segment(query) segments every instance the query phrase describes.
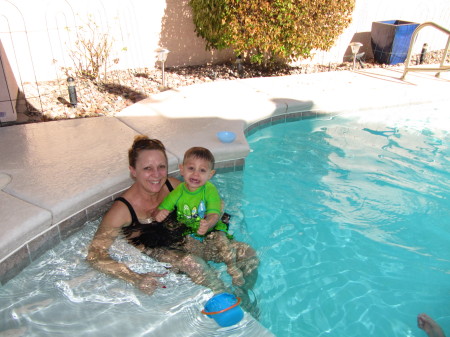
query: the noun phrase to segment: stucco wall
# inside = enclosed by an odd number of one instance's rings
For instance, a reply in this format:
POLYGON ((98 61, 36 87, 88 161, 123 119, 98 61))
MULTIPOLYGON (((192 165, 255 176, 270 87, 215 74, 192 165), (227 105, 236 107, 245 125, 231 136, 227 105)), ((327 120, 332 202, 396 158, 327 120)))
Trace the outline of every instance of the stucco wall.
POLYGON ((17 114, 14 102, 16 101, 18 93, 18 87, 13 74, 4 50, 1 40, 0 41, 0 107, 0 121, 3 122, 15 121, 17 118, 17 114))
MULTIPOLYGON (((80 31, 80 26, 86 26, 86 18, 90 15, 95 23, 99 25, 98 32, 105 32, 114 38, 114 51, 111 58, 118 58, 119 62, 113 66, 120 69, 137 68, 153 68, 157 65, 154 51, 159 45, 171 50, 166 65, 171 66, 191 65, 228 60, 234 56, 230 51, 210 52, 205 50, 203 41, 195 35, 188 0, 39 0, 0 0, 0 38, 19 87, 21 83, 55 79, 64 76, 61 67, 71 67, 72 61, 67 51, 72 48, 77 38, 76 33, 80 31)), ((373 21, 397 19, 418 22, 433 21, 450 29, 450 2, 446 0, 381 0, 377 1, 357 0, 352 23, 345 31, 330 51, 316 53, 313 61, 321 63, 340 62, 349 54, 348 44, 352 41, 358 41, 364 44, 362 50, 371 56, 370 39, 371 25, 373 21)), ((425 32, 418 37, 419 52, 424 40, 428 43, 432 49, 441 49, 445 46, 444 37, 434 33, 429 34, 425 32)))
MULTIPOLYGON (((363 43, 362 51, 366 52, 366 56, 372 56, 370 37, 371 28, 374 21, 399 20, 410 21, 420 23, 431 21, 436 23, 450 30, 450 1, 444 0, 380 0, 376 1, 370 0, 356 0, 356 4, 351 25, 343 33, 330 51, 327 52, 317 51, 314 61, 319 63, 338 62, 342 61, 345 56, 350 56, 351 52, 349 48, 349 43, 355 41, 363 43)), ((448 38, 443 34, 430 28, 425 28, 418 36, 414 51, 419 54, 424 42, 428 43, 431 50, 443 49, 448 38)))
POLYGON ((155 49, 159 46, 167 48, 171 51, 166 66, 194 65, 227 60, 233 55, 229 51, 221 52, 212 52, 206 51, 202 40, 196 36, 187 0, 110 0, 106 1, 92 0, 9 0, 0 0, 0 36, 15 74, 19 81, 52 80, 62 76, 61 67, 69 67, 73 64, 68 50, 75 49, 74 44, 77 39, 77 34, 87 27, 89 20, 98 25, 97 38, 106 33, 114 39, 114 47, 111 59, 118 58, 119 62, 112 66, 120 69, 139 68, 152 68, 157 67, 155 49))

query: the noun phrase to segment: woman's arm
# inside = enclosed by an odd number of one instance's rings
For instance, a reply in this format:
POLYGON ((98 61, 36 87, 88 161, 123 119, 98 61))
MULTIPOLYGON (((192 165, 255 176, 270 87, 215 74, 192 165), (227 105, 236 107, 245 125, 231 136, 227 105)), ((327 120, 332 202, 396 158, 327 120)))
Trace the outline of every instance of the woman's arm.
MULTIPOLYGON (((160 277, 165 275, 152 273, 140 274, 133 271, 124 264, 112 259, 109 253, 109 250, 114 241, 121 233, 122 227, 131 223, 131 216, 127 207, 121 202, 115 202, 109 211, 105 214, 99 227, 91 243, 88 251, 87 260, 94 268, 109 275, 117 277, 134 285, 144 292, 151 294, 159 284, 155 277, 160 277)), ((179 185, 180 181, 175 178, 168 178, 174 188, 179 185)))
POLYGON ((88 251, 87 260, 94 268, 109 275, 114 276, 131 283, 143 291, 150 294, 155 290, 158 285, 158 281, 153 277, 158 277, 163 275, 153 273, 143 274, 136 273, 130 269, 124 264, 112 259, 109 253, 109 249, 121 231, 122 227, 131 221, 128 209, 121 203, 115 202, 109 211, 105 215, 91 243, 88 251))

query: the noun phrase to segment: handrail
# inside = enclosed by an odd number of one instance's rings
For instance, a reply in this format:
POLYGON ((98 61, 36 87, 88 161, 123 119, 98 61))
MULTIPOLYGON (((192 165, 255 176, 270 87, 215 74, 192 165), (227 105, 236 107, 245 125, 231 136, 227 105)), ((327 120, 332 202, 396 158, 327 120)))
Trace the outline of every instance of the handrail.
POLYGON ((440 77, 440 72, 445 71, 450 71, 450 64, 444 65, 446 57, 448 53, 450 45, 450 31, 437 24, 433 22, 426 22, 419 25, 414 31, 411 40, 406 60, 405 65, 404 71, 401 79, 404 79, 408 71, 415 71, 436 72, 436 77, 440 77), (416 41, 417 34, 423 27, 431 26, 435 28, 448 35, 448 39, 440 65, 437 67, 433 65, 429 66, 414 66, 410 65, 411 57, 413 46, 416 41))

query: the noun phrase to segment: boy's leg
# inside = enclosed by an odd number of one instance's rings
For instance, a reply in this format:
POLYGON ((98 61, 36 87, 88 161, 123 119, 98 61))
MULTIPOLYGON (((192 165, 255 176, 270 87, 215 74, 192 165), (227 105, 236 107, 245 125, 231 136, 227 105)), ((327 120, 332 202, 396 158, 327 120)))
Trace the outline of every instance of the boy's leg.
POLYGON ((259 258, 258 258, 255 250, 249 245, 243 242, 236 241, 232 241, 231 245, 233 245, 236 252, 236 265, 243 273, 245 280, 244 288, 248 289, 252 289, 256 282, 258 274, 259 258))
POLYGON ((146 254, 160 262, 169 263, 175 268, 181 272, 184 273, 190 277, 194 283, 210 288, 215 293, 220 293, 228 291, 225 285, 219 278, 216 271, 207 264, 201 257, 188 253, 182 251, 162 248, 154 248, 145 250, 146 254))
MULTIPOLYGON (((236 265, 242 272, 245 282, 243 286, 234 288, 233 293, 242 299, 242 307, 248 312, 252 314, 254 318, 259 318, 259 309, 257 304, 256 297, 252 302, 249 292, 255 285, 258 274, 258 270, 259 260, 254 249, 249 245, 245 243, 232 240, 228 240, 228 244, 231 245, 236 253, 236 265)), ((203 252, 203 256, 205 260, 210 260, 219 263, 225 262, 224 257, 219 252, 220 243, 216 240, 205 240, 205 248, 203 252)))
POLYGON ((234 245, 236 252, 236 265, 242 270, 245 280, 245 284, 236 291, 237 296, 240 296, 242 300, 242 304, 243 308, 255 318, 259 320, 260 312, 256 296, 252 290, 256 282, 258 275, 259 260, 255 250, 249 245, 243 242, 233 241, 232 244, 234 245), (252 297, 250 293, 254 294, 252 297))
POLYGON ((213 260, 217 262, 224 262, 227 266, 227 270, 228 274, 232 277, 233 284, 240 286, 244 284, 245 280, 244 280, 242 271, 237 267, 236 262, 236 254, 235 247, 231 243, 231 241, 227 238, 225 233, 221 231, 215 231, 207 235, 206 239, 207 243, 206 244, 208 247, 213 246, 212 249, 208 249, 209 252, 213 251, 217 253, 213 260))
MULTIPOLYGON (((233 240, 228 242, 233 246, 236 253, 236 265, 243 273, 245 280, 244 287, 251 290, 256 282, 258 274, 259 259, 258 258, 255 250, 251 246, 246 243, 233 240)), ((219 248, 215 240, 210 240, 206 239, 204 243, 202 254, 201 256, 207 261, 213 261, 217 263, 221 263, 225 262, 224 258, 219 251, 219 248)))

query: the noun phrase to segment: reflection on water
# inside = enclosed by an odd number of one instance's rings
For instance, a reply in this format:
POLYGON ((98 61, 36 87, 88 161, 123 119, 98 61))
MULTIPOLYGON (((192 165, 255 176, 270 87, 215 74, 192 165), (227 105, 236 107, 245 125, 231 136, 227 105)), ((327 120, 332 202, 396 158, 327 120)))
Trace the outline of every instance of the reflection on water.
MULTIPOLYGON (((0 336, 135 336, 180 336, 193 332, 198 336, 246 336, 246 331, 251 331, 256 324, 246 312, 244 319, 236 326, 220 328, 214 320, 200 313, 205 303, 213 295, 210 290, 192 283, 188 277, 169 273, 160 280, 166 287, 157 290, 154 295, 148 296, 127 283, 96 271, 85 261, 88 246, 98 225, 98 221, 86 225, 84 229, 43 256, 20 274, 0 289, 0 336)), ((122 240, 118 238, 111 248, 111 255, 138 272, 159 272, 166 271, 166 264, 156 262, 122 240)))
MULTIPOLYGON (((449 151, 441 140, 437 141, 433 132, 428 129, 418 130, 414 128, 403 127, 400 134, 399 126, 389 127, 385 125, 375 125, 368 127, 349 127, 344 124, 327 127, 325 133, 331 137, 326 138, 329 145, 340 150, 328 155, 328 161, 331 167, 328 174, 322 178, 322 182, 333 192, 334 198, 323 199, 328 208, 335 209, 336 221, 346 227, 356 231, 375 241, 419 252, 423 249, 418 246, 407 246, 402 239, 402 232, 406 230, 409 234, 416 229, 406 225, 393 227, 390 223, 404 221, 405 217, 414 220, 413 213, 421 216, 430 212, 430 199, 438 198, 444 201, 449 195, 445 192, 450 190, 450 180, 447 179, 449 162, 446 155, 449 151)), ((445 138, 445 132, 435 131, 445 138)))
POLYGON ((426 111, 421 106, 402 110, 345 115, 328 120, 313 120, 276 125, 260 131, 249 138, 252 151, 245 164, 243 207, 248 230, 261 254, 260 278, 255 291, 262 306, 262 323, 279 336, 422 336, 423 332, 416 327, 416 314, 428 311, 450 330, 450 300, 448 291, 450 282, 450 251, 447 246, 450 239, 450 134, 450 119, 445 109, 426 111))

